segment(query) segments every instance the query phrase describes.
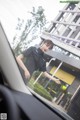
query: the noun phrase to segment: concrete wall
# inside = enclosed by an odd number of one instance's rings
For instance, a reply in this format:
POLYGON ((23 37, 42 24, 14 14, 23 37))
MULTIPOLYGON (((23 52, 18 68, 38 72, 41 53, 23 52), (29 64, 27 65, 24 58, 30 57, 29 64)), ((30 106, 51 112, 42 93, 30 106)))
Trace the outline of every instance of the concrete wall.
POLYGON ((73 83, 69 86, 68 91, 69 92, 73 95, 80 84, 80 78, 76 78, 73 83))

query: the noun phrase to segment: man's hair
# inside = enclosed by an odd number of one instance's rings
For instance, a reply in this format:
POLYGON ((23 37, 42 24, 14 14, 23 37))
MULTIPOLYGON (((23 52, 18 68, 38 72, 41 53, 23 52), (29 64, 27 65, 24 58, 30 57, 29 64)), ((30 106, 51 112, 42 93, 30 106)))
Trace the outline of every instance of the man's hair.
POLYGON ((43 43, 44 45, 46 42, 47 46, 49 46, 51 47, 48 49, 52 49, 54 45, 54 43, 50 40, 44 40, 43 43))

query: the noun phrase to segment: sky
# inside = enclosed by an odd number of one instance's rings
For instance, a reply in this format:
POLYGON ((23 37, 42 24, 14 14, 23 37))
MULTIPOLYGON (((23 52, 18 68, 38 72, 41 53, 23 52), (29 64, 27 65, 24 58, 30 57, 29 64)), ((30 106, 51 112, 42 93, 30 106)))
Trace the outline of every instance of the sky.
POLYGON ((65 5, 65 3, 60 3, 60 1, 58 0, 0 0, 0 20, 2 24, 7 36, 9 41, 10 41, 10 44, 13 40, 13 38, 15 34, 15 30, 17 23, 17 19, 18 17, 25 20, 29 19, 29 17, 30 17, 28 12, 31 11, 32 11, 32 7, 38 8, 36 7, 41 6, 42 6, 45 11, 46 12, 44 12, 48 21, 50 21, 54 20, 57 15, 59 12, 59 10, 63 9, 63 8, 65 5))

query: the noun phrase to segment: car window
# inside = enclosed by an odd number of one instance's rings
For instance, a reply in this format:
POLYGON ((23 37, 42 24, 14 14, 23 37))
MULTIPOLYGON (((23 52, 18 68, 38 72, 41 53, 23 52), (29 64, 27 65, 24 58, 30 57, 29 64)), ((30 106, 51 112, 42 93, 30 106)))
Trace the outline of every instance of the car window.
POLYGON ((17 1, 19 0, 13 2, 9 0, 9 2, 5 1, 4 3, 2 0, 0 5, 1 13, 0 11, 1 17, 1 22, 2 24, 10 44, 12 50, 16 61, 24 83, 30 91, 42 100, 43 100, 52 107, 57 109, 60 114, 66 113, 64 114, 67 115, 76 120, 80 119, 79 109, 80 111, 80 1, 76 2, 75 0, 72 2, 64 0, 58 1, 46 0, 48 1, 40 1, 35 0, 32 5, 32 1, 21 1, 23 0, 17 1), (54 47, 50 50, 49 47, 54 47))

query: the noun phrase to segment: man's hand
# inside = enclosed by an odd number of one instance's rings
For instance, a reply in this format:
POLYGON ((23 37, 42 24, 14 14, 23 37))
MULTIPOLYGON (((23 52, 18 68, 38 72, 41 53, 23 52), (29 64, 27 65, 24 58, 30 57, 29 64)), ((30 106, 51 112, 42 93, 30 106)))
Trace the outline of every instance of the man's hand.
POLYGON ((30 79, 28 78, 30 78, 30 74, 28 70, 26 70, 24 71, 25 77, 26 78, 30 79))
POLYGON ((48 78, 52 80, 58 84, 61 84, 60 80, 55 78, 45 71, 45 72, 42 73, 48 78))
POLYGON ((58 79, 53 80, 58 84, 61 84, 60 80, 58 79))

